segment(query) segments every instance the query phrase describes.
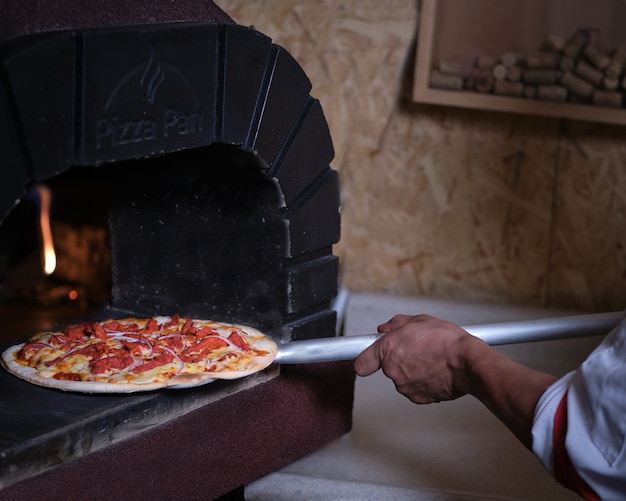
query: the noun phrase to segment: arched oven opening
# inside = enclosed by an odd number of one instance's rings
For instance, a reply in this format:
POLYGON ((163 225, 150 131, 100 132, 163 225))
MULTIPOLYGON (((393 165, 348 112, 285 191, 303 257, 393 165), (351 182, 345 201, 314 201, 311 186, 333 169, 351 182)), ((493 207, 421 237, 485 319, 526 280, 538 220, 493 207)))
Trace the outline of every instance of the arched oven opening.
POLYGON ((232 145, 216 143, 205 147, 171 153, 161 157, 129 160, 87 169, 74 167, 44 183, 29 188, 24 199, 0 228, 0 240, 5 251, 3 301, 6 305, 46 309, 52 312, 58 305, 69 316, 125 314, 146 315, 179 313, 186 315, 252 324, 280 340, 286 309, 288 289, 284 264, 288 251, 287 223, 281 213, 284 203, 279 185, 263 173, 266 169, 255 155, 232 145), (55 267, 46 271, 47 244, 51 244, 55 267), (42 211, 49 217, 50 241, 44 238, 46 223, 42 221, 42 211))

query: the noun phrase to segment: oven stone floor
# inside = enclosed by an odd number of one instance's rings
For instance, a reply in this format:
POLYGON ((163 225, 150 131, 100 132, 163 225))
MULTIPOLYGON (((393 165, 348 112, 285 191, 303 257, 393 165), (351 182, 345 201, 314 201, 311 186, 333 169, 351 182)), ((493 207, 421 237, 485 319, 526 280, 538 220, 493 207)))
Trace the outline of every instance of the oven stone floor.
MULTIPOLYGON (((245 497, 247 501, 277 501, 310 500, 323 501, 424 500, 428 501, 511 500, 563 501, 581 499, 557 484, 544 470, 538 460, 519 443, 497 419, 471 397, 420 407, 396 392, 392 382, 379 372, 367 378, 356 378, 353 428, 351 432, 314 453, 246 486, 245 497)), ((465 325, 569 315, 577 312, 514 307, 370 294, 349 294, 344 313, 344 335, 356 335, 374 332, 377 325, 397 313, 427 313, 465 325)), ((532 367, 561 375, 576 367, 601 339, 597 337, 574 340, 537 342, 497 348, 513 358, 532 367)))

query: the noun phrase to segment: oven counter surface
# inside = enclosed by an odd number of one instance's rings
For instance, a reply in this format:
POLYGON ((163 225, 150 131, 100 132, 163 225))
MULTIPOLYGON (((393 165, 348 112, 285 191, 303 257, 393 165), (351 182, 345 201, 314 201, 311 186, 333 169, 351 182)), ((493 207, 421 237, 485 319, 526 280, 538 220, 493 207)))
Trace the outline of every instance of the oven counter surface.
POLYGON ((280 374, 280 366, 273 366, 268 369, 243 379, 234 381, 217 381, 206 387, 175 391, 171 390, 129 395, 89 395, 65 392, 33 385, 10 374, 4 368, 0 369, 0 482, 0 489, 29 478, 52 468, 127 439, 229 396, 275 378, 280 374))

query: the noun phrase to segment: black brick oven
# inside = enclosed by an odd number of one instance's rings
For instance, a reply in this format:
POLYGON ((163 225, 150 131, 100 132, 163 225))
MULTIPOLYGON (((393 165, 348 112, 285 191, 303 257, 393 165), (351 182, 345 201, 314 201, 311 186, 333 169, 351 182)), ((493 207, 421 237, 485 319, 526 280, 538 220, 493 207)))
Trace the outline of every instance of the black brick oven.
MULTIPOLYGON (((176 2, 176 9, 166 0, 153 3, 150 12, 133 2, 92 2, 92 7, 74 7, 72 2, 7 2, 0 43, 0 150, 3 154, 0 190, 0 222, 8 222, 32 185, 43 183, 86 201, 80 212, 107 212, 111 241, 110 298, 99 315, 174 313, 252 324, 282 342, 335 335, 336 315, 330 304, 337 291, 338 261, 331 248, 339 240, 340 214, 338 174, 329 167, 334 151, 320 103, 310 95, 311 85, 298 63, 283 49, 255 29, 239 26, 211 2, 176 2)), ((123 498, 138 475, 145 480, 132 494, 171 499, 172 475, 178 475, 176 496, 186 499, 210 499, 226 493, 309 452, 350 430, 353 381, 351 363, 333 363, 286 367, 253 385, 231 388, 228 383, 194 389, 130 397, 72 395, 30 386, 2 372, 0 389, 7 397, 0 411, 3 431, 3 498, 24 499, 39 495, 52 499, 76 495, 123 498), (90 487, 70 481, 80 471, 93 475, 90 487), (151 423, 134 423, 141 433, 122 429, 149 414, 151 423), (93 435, 104 428, 109 431, 106 440, 93 435)))

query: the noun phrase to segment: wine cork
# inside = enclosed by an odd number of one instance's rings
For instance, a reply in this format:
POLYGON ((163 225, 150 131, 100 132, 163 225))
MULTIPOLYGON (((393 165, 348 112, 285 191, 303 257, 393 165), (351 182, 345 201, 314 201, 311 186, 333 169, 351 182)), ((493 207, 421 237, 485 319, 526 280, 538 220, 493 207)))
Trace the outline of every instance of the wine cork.
POLYGON ((481 93, 488 93, 492 90, 494 82, 494 78, 489 70, 475 70, 472 77, 474 90, 481 93))
POLYGON ((492 74, 496 80, 503 80, 506 78, 507 74, 507 68, 505 65, 501 64, 496 64, 492 69, 492 74))
POLYGON ((476 57, 475 63, 475 67, 482 70, 491 70, 497 62, 497 60, 493 55, 482 54, 476 57))
POLYGON ((602 85, 603 89, 608 90, 614 91, 618 89, 619 87, 619 79, 615 78, 604 77, 602 81, 602 85))
POLYGON ((555 101, 566 101, 568 96, 568 91, 565 87, 558 85, 539 85, 538 88, 537 95, 538 99, 542 100, 555 101))
POLYGON ((528 84, 533 84, 542 85, 553 84, 557 82, 559 75, 558 71, 554 69, 524 69, 522 77, 524 82, 528 84))
POLYGON ((526 68, 552 68, 556 66, 557 59, 555 53, 549 52, 534 51, 529 53, 526 58, 526 68))
POLYGON ((560 81, 561 85, 567 88, 574 96, 578 96, 584 98, 588 98, 593 94, 594 88, 592 84, 584 80, 570 72, 566 72, 562 77, 560 81))
POLYGON ((452 75, 443 73, 439 71, 432 71, 429 80, 429 84, 431 87, 450 90, 463 90, 463 77, 456 75, 452 75))
POLYGON ((596 87, 600 86, 602 82, 603 76, 602 72, 583 61, 579 61, 576 65, 574 69, 574 73, 578 76, 591 83, 596 87))
POLYGON ((500 60, 501 64, 502 64, 508 68, 522 64, 524 59, 522 55, 518 53, 514 52, 505 52, 500 56, 500 60))
POLYGON ((574 58, 565 56, 563 56, 559 58, 558 65, 557 65, 560 70, 564 72, 569 72, 573 70, 577 61, 574 58))
POLYGON ((586 32, 579 30, 569 39, 562 51, 565 56, 574 58, 578 57, 581 52, 588 42, 588 36, 586 32))
POLYGON ((561 51, 565 46, 565 42, 564 38, 558 35, 549 35, 544 41, 541 47, 543 51, 549 52, 553 52, 555 53, 561 51))
POLYGON ((533 99, 537 97, 538 90, 536 85, 523 85, 523 96, 526 98, 533 99))
POLYGON ((590 61, 593 66, 599 70, 603 70, 610 64, 611 60, 608 55, 594 46, 589 45, 583 50, 583 55, 590 61))
POLYGON ((626 59, 626 49, 622 46, 615 48, 612 56, 611 61, 604 71, 607 77, 613 79, 618 79, 622 73, 626 59))
POLYGON ((464 77, 468 75, 468 70, 467 65, 460 63, 452 61, 440 61, 438 67, 439 71, 444 74, 453 75, 464 77))
POLYGON ((592 98, 592 102, 594 105, 601 106, 621 108, 623 101, 623 97, 621 92, 610 91, 594 90, 592 98))
POLYGON ((520 81, 522 78, 522 68, 518 66, 513 66, 508 68, 507 67, 506 78, 508 80, 514 82, 520 81))
POLYGON ((510 96, 515 97, 521 97, 523 93, 523 84, 520 82, 512 82, 504 80, 495 80, 494 85, 494 93, 500 95, 510 96))

